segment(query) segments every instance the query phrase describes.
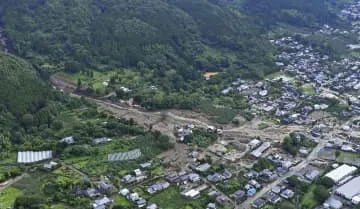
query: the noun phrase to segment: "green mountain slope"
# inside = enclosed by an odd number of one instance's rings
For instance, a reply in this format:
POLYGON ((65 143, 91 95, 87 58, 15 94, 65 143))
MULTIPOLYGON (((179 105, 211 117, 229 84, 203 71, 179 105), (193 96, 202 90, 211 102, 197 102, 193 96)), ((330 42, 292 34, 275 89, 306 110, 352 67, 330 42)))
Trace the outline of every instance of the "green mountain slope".
POLYGON ((75 72, 85 68, 102 70, 117 67, 135 67, 139 65, 154 69, 166 70, 174 69, 186 79, 195 79, 200 77, 188 72, 194 69, 202 71, 221 71, 228 68, 237 69, 247 76, 260 77, 276 70, 272 61, 272 48, 266 40, 268 29, 279 23, 285 23, 297 27, 307 27, 312 28, 326 23, 331 24, 342 24, 341 20, 335 15, 331 7, 333 0, 271 0, 131 0, 29 0, 5 0, 6 7, 3 19, 6 25, 5 29, 17 53, 22 56, 31 59, 32 63, 47 70, 64 70, 75 72))
POLYGON ((263 27, 253 19, 230 7, 218 5, 206 0, 173 0, 169 1, 161 0, 104 0, 100 1, 88 0, 17 0, 8 2, 4 18, 6 25, 6 30, 18 54, 31 59, 33 63, 41 67, 55 70, 62 69, 74 71, 84 68, 101 69, 115 67, 134 67, 141 62, 153 69, 175 69, 186 78, 190 67, 201 70, 220 71, 229 67, 244 69, 250 71, 272 72, 272 65, 271 48, 265 39, 263 27))
POLYGON ((40 80, 35 71, 30 64, 20 59, 13 56, 7 55, 0 53, 0 105, 2 110, 6 109, 16 116, 21 116, 26 113, 34 111, 39 108, 44 104, 48 90, 45 88, 49 88, 40 80))
POLYGON ((336 14, 333 10, 334 10, 336 6, 340 6, 341 2, 339 0, 338 2, 330 0, 271 0, 273 1, 265 0, 247 0, 243 6, 245 11, 249 14, 260 17, 268 25, 273 25, 279 23, 284 23, 289 24, 296 27, 318 27, 324 24, 327 24, 335 26, 342 25, 344 24, 340 18, 336 14))

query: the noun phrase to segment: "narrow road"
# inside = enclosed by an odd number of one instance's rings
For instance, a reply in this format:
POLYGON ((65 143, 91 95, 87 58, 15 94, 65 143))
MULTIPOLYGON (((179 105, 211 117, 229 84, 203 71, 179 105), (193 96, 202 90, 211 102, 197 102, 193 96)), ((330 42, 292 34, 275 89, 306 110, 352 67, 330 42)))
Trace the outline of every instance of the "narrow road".
POLYGON ((73 166, 71 165, 64 165, 64 167, 76 172, 77 173, 83 177, 87 182, 91 182, 91 181, 88 175, 79 170, 73 166))
MULTIPOLYGON (((271 188, 275 186, 283 181, 289 177, 294 175, 303 169, 308 165, 309 165, 311 161, 317 158, 317 154, 325 145, 327 141, 325 140, 321 140, 318 144, 307 157, 307 158, 295 166, 291 168, 289 172, 275 181, 265 186, 261 191, 257 192, 254 196, 249 198, 245 201, 236 207, 236 209, 245 209, 251 208, 253 201, 264 196, 267 192, 271 190, 271 188)), ((325 139, 328 137, 324 137, 325 139)))
POLYGON ((0 192, 1 192, 7 188, 11 186, 25 177, 29 176, 28 175, 27 173, 24 173, 12 179, 10 179, 7 181, 3 183, 2 184, 1 186, 0 184, 0 192))

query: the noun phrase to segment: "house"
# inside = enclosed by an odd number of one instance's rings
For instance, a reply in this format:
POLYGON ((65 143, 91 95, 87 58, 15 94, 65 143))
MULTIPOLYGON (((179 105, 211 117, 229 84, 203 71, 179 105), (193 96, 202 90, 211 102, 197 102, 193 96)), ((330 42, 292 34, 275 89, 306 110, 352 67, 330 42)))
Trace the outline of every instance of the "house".
POLYGON ((250 179, 257 178, 259 175, 259 173, 255 171, 252 170, 248 172, 249 173, 244 174, 244 176, 250 179))
POLYGON ((257 158, 259 158, 263 153, 265 151, 269 148, 270 148, 271 143, 269 142, 264 142, 262 145, 253 151, 252 150, 251 155, 257 158))
POLYGON ((260 147, 261 141, 257 139, 255 139, 251 140, 248 144, 249 148, 253 150, 254 149, 258 147, 259 145, 260 147))
POLYGON ((148 209, 158 209, 158 206, 157 205, 153 203, 154 204, 150 204, 145 208, 148 209))
POLYGON ((132 193, 128 195, 127 198, 129 200, 133 202, 135 202, 140 198, 138 194, 139 193, 132 193))
POLYGON ((125 197, 126 196, 130 193, 129 189, 125 188, 123 190, 122 188, 119 192, 119 194, 125 197))
POLYGON ((332 197, 331 197, 323 203, 324 208, 327 209, 341 209, 343 207, 343 203, 340 201, 332 197))
POLYGON ((272 172, 268 169, 266 169, 262 170, 259 174, 259 175, 263 181, 268 182, 270 182, 276 180, 278 176, 272 172))
POLYGON ((304 147, 300 147, 299 149, 299 153, 305 156, 307 156, 310 152, 310 150, 308 148, 304 147))
POLYGON ((260 198, 258 199, 257 199, 253 202, 252 206, 255 208, 259 208, 263 207, 266 203, 266 201, 264 199, 260 198))
POLYGON ((306 179, 307 179, 312 182, 313 181, 320 175, 320 172, 317 170, 312 170, 308 171, 305 175, 306 179))
POLYGON ((311 132, 312 136, 317 138, 321 136, 321 130, 318 128, 314 128, 311 132))
POLYGON ((201 193, 197 190, 193 189, 190 190, 186 192, 184 192, 181 194, 187 198, 191 198, 193 199, 199 196, 200 194, 201 193))
POLYGON ((216 209, 216 204, 214 203, 209 203, 208 205, 207 203, 206 209, 216 209))
POLYGON ((85 191, 85 195, 91 198, 92 198, 98 195, 99 194, 95 188, 90 188, 85 191))
POLYGON ((256 193, 256 189, 252 187, 250 187, 247 191, 247 196, 251 197, 252 196, 256 193))
POLYGON ((271 191, 276 194, 279 194, 281 191, 281 187, 279 186, 276 186, 272 187, 271 191))
POLYGON ((125 183, 132 183, 136 181, 136 177, 129 174, 124 176, 123 176, 121 181, 125 183))
POLYGON ((351 200, 351 202, 355 205, 359 205, 360 201, 360 194, 358 194, 354 196, 351 200))
POLYGON ((232 173, 229 171, 225 169, 223 173, 222 172, 222 177, 225 179, 230 179, 232 177, 232 173))
POLYGON ((220 204, 221 205, 225 205, 229 200, 226 196, 222 195, 221 195, 216 198, 216 202, 220 204))
POLYGON ((136 182, 140 182, 145 180, 147 177, 148 176, 143 175, 135 177, 136 181, 136 182))
POLYGON ((207 163, 203 163, 205 164, 198 165, 196 168, 197 171, 201 172, 205 172, 210 169, 211 165, 207 163))
POLYGON ((211 191, 207 194, 209 197, 214 197, 219 195, 219 192, 215 190, 213 190, 211 191))
POLYGON ((281 199, 279 195, 275 194, 276 193, 269 192, 266 197, 267 201, 272 204, 278 204, 276 203, 280 202, 281 199))
POLYGON ((112 141, 112 139, 104 137, 100 138, 97 138, 93 139, 93 143, 96 144, 100 144, 112 141))
POLYGON ((211 182, 216 182, 214 183, 219 182, 222 180, 222 175, 221 175, 218 173, 213 173, 215 174, 209 175, 207 176, 207 180, 211 182))
POLYGON ((286 161, 282 161, 281 163, 281 167, 285 169, 289 170, 292 165, 292 162, 288 160, 286 161))
POLYGON ((246 194, 245 191, 241 190, 239 190, 230 195, 230 197, 236 200, 237 201, 241 201, 245 199, 246 198, 246 194))
POLYGON ((255 180, 253 179, 249 181, 249 184, 253 186, 257 189, 258 189, 262 186, 255 180))
POLYGON ((197 182, 201 180, 200 176, 198 174, 194 173, 190 173, 189 175, 188 173, 188 177, 191 182, 197 182))
POLYGON ((100 199, 95 200, 94 204, 93 205, 94 208, 96 209, 100 207, 102 207, 112 202, 110 199, 105 196, 106 197, 104 197, 100 199))
POLYGON ((50 169, 50 170, 54 168, 59 164, 53 161, 48 162, 50 163, 45 163, 44 166, 44 168, 49 169, 50 169))
POLYGON ((143 169, 150 168, 152 166, 152 162, 150 161, 148 162, 147 162, 140 164, 140 167, 143 169))
POLYGON ((102 192, 106 192, 110 190, 112 187, 111 185, 106 183, 107 182, 101 181, 98 186, 98 189, 102 191, 102 192))
POLYGON ((140 208, 144 207, 147 203, 147 202, 144 198, 140 198, 136 201, 136 205, 140 208))
POLYGON ((93 209, 106 209, 106 206, 104 205, 100 205, 98 206, 97 206, 93 209))
POLYGON ((75 142, 74 138, 72 137, 74 136, 68 136, 70 137, 66 137, 60 140, 60 142, 68 144, 74 144, 75 142))
POLYGON ((221 95, 222 94, 226 95, 227 94, 234 89, 231 87, 229 87, 221 91, 221 95))
POLYGON ((142 171, 139 169, 135 169, 134 172, 135 176, 141 176, 142 175, 142 171))
POLYGON ((295 193, 291 190, 289 189, 287 189, 280 194, 281 196, 282 197, 286 199, 291 199, 293 197, 295 193))
POLYGON ((147 191, 149 194, 153 194, 157 192, 165 189, 169 187, 171 185, 168 182, 164 181, 165 182, 158 183, 148 187, 147 190, 147 191))

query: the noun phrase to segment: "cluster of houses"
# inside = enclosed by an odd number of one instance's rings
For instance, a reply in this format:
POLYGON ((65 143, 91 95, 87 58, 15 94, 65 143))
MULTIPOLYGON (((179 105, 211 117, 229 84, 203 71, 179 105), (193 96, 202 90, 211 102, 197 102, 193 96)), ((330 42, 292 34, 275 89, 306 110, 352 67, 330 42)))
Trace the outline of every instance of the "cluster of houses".
POLYGON ((74 189, 74 193, 78 195, 83 195, 88 197, 92 199, 93 201, 92 205, 94 209, 104 209, 113 203, 113 200, 111 199, 107 196, 114 188, 113 186, 105 176, 96 186, 85 189, 87 190, 82 190, 79 188, 74 189))
MULTIPOLYGON (((334 183, 334 187, 329 189, 330 196, 322 205, 316 208, 334 209, 349 208, 360 204, 360 176, 357 175, 358 168, 357 167, 344 164, 343 165, 333 164, 333 169, 328 172, 323 176, 331 179, 334 183)), ((261 197, 255 200, 252 205, 255 208, 261 208, 267 204, 276 204, 283 199, 289 200, 295 196, 295 192, 287 186, 287 180, 282 181, 282 182, 271 188, 271 190, 261 197)), ((321 176, 322 172, 318 169, 311 166, 310 167, 305 169, 305 170, 301 175, 297 174, 299 180, 305 181, 311 183, 321 176)), ((255 176, 259 175, 256 172, 252 171, 247 174, 248 175, 255 176)), ((245 193, 237 192, 237 193, 246 195, 245 193)))
MULTIPOLYGON (((356 93, 360 88, 360 73, 358 67, 360 62, 354 59, 344 58, 340 60, 331 60, 328 55, 325 55, 315 50, 310 46, 305 46, 292 38, 293 37, 284 37, 277 40, 271 40, 275 45, 284 48, 292 49, 289 51, 282 51, 277 57, 279 65, 283 66, 285 71, 296 75, 295 79, 300 82, 307 83, 311 83, 316 87, 315 90, 318 94, 322 88, 326 88, 332 91, 331 93, 327 92, 319 95, 323 97, 336 99, 341 94, 345 92, 349 94, 348 97, 355 101, 352 106, 356 113, 358 113, 359 104, 358 103, 359 98, 350 94, 352 92, 356 93)), ((328 108, 325 106, 317 106, 317 108, 328 108)))
MULTIPOLYGON (((280 76, 271 80, 267 79, 261 82, 249 81, 238 78, 234 81, 227 88, 222 90, 221 94, 227 94, 231 92, 237 92, 247 97, 249 102, 255 110, 272 114, 282 119, 284 123, 289 123, 308 124, 312 122, 306 117, 312 112, 318 110, 325 110, 331 105, 326 102, 305 106, 299 106, 300 101, 310 99, 315 96, 326 99, 339 99, 340 95, 346 97, 349 103, 350 110, 348 114, 360 114, 360 98, 356 94, 360 88, 360 73, 359 68, 360 62, 352 58, 345 58, 338 60, 333 60, 327 55, 317 51, 313 47, 304 45, 292 37, 283 37, 278 39, 269 41, 282 50, 276 56, 276 65, 287 73, 294 75, 292 78, 285 76, 280 76), (301 88, 293 84, 292 79, 295 79, 297 82, 303 85, 301 88), (274 86, 278 89, 274 92, 274 86)), ((338 31, 325 24, 322 30, 323 32, 338 31)))
POLYGON ((211 174, 207 176, 207 180, 211 182, 217 183, 222 181, 230 179, 232 177, 232 173, 229 171, 225 169, 222 173, 218 173, 218 172, 211 174))
POLYGON ((338 28, 334 28, 326 24, 324 24, 318 32, 322 34, 331 35, 337 35, 335 34, 345 35, 349 34, 349 31, 345 30, 341 30, 338 28))
POLYGON ((261 208, 266 204, 275 204, 279 203, 282 199, 289 200, 293 198, 295 194, 295 192, 291 189, 287 187, 285 183, 280 183, 275 186, 271 188, 271 190, 261 197, 253 201, 253 202, 252 206, 255 208, 261 208))
POLYGON ((331 208, 338 209, 342 208, 346 205, 349 206, 354 205, 358 205, 360 202, 360 177, 356 173, 359 168, 345 164, 341 165, 333 164, 334 169, 324 175, 331 179, 335 184, 334 188, 331 189, 332 195, 328 200, 324 202, 323 206, 326 208, 331 208))
POLYGON ((360 18, 360 1, 355 1, 352 3, 348 4, 345 8, 341 10, 341 16, 345 17, 351 20, 359 20, 360 18))
POLYGON ((156 204, 152 203, 148 203, 146 199, 142 197, 136 192, 132 192, 128 189, 126 188, 124 188, 119 191, 119 194, 127 199, 139 208, 145 208, 146 206, 146 209, 157 209, 158 207, 156 204))
POLYGON ((360 152, 360 145, 358 144, 353 143, 346 141, 343 140, 339 138, 335 138, 335 139, 330 140, 326 143, 325 148, 332 149, 340 150, 346 152, 351 152, 356 153, 360 152))
MULTIPOLYGON (((263 81, 259 82, 241 80, 239 77, 237 80, 232 83, 230 87, 220 92, 225 95, 231 91, 235 91, 247 97, 249 104, 251 104, 254 109, 263 112, 275 114, 280 117, 280 116, 288 114, 295 108, 297 107, 297 104, 300 99, 306 97, 302 93, 299 88, 295 86, 290 82, 283 78, 263 81), (276 94, 272 93, 272 89, 275 85, 280 87, 280 92, 276 94)), ((279 62, 278 65, 282 65, 284 64, 279 62)))
POLYGON ((261 156, 266 150, 270 148, 271 144, 270 142, 263 142, 258 139, 252 139, 254 140, 250 141, 248 145, 251 151, 250 155, 256 158, 262 157, 261 156))
MULTIPOLYGON (((93 143, 96 145, 105 143, 110 142, 113 140, 110 138, 104 137, 100 137, 102 138, 95 138, 93 139, 93 143)), ((70 145, 75 143, 75 140, 73 136, 67 136, 69 137, 65 137, 60 140, 61 143, 64 143, 70 145)))
POLYGON ((129 184, 137 182, 141 182, 148 178, 147 177, 146 172, 144 172, 144 170, 151 167, 152 166, 152 162, 150 161, 148 162, 147 162, 140 164, 140 168, 135 169, 134 171, 122 177, 121 181, 125 184, 129 184))
MULTIPOLYGON (((205 163, 203 164, 193 164, 189 166, 196 172, 187 171, 175 172, 170 173, 164 177, 165 179, 172 184, 179 185, 186 185, 185 189, 181 193, 182 196, 188 199, 195 199, 200 197, 202 192, 203 192, 209 188, 208 184, 206 184, 202 178, 197 172, 204 173, 210 169, 210 164, 205 163)), ((223 206, 229 202, 229 198, 221 194, 216 190, 211 190, 207 195, 214 198, 216 202, 212 202, 207 205, 206 209, 216 209, 216 203, 223 206)), ((211 183, 215 183, 220 181, 224 181, 232 177, 232 173, 226 170, 224 170, 221 174, 217 173, 212 174, 207 176, 206 180, 211 183)))
POLYGON ((178 137, 179 137, 181 142, 185 140, 185 137, 193 133, 193 129, 196 127, 192 124, 190 123, 184 126, 185 127, 178 128, 176 133, 178 137))

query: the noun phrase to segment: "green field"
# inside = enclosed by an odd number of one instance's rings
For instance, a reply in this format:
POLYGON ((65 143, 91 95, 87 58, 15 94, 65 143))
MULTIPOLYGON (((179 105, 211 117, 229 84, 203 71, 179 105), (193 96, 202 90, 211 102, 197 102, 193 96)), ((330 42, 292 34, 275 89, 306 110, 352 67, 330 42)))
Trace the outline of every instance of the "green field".
POLYGON ((120 206, 124 208, 131 208, 133 205, 124 197, 120 196, 116 196, 115 198, 114 196, 114 202, 116 206, 120 206))
MULTIPOLYGON (((339 156, 338 156, 336 160, 339 162, 355 165, 360 165, 360 154, 358 153, 347 152, 343 152, 341 151, 339 156)), ((336 153, 335 150, 334 153, 336 153)))
POLYGON ((161 208, 168 209, 192 209, 205 208, 205 206, 207 202, 203 199, 189 200, 182 197, 178 188, 173 186, 161 192, 154 195, 149 201, 158 204, 161 208))
POLYGON ((224 107, 218 107, 214 105, 213 104, 213 103, 207 101, 203 101, 199 106, 200 111, 210 116, 212 120, 220 124, 226 124, 230 123, 239 112, 238 110, 232 108, 224 107))
POLYGON ((305 193, 301 200, 301 202, 300 204, 302 209, 311 209, 315 208, 318 204, 318 203, 313 192, 316 187, 316 185, 314 185, 307 191, 309 192, 305 193))
POLYGON ((261 130, 268 128, 270 126, 266 123, 265 123, 261 122, 263 123, 258 124, 258 129, 261 130))
POLYGON ((0 193, 0 208, 3 209, 11 208, 13 205, 15 201, 18 196, 22 195, 22 191, 19 190, 13 187, 9 187, 1 192, 0 193))
POLYGON ((313 86, 309 84, 306 84, 302 86, 301 85, 300 89, 304 94, 311 95, 309 96, 315 95, 315 90, 313 86))

